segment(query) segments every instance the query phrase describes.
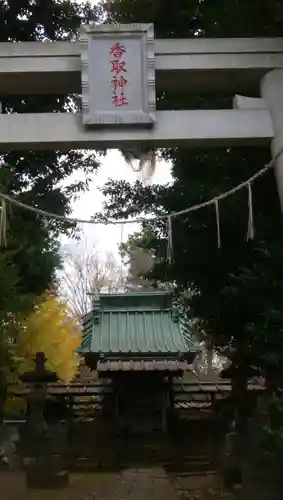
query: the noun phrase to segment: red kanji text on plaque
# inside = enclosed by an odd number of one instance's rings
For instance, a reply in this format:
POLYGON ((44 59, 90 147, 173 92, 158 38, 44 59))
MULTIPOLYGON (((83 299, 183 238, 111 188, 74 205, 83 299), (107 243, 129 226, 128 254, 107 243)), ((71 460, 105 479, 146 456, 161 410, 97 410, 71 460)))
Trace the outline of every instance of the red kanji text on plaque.
POLYGON ((124 61, 120 61, 114 60, 116 61, 111 61, 112 69, 111 67, 111 72, 114 73, 118 74, 122 72, 127 72, 126 67, 125 69, 126 62, 124 61))
POLYGON ((118 107, 122 107, 128 105, 128 103, 126 97, 123 95, 119 96, 117 95, 113 95, 112 100, 113 105, 118 108, 118 107))
POLYGON ((116 42, 110 49, 109 54, 113 56, 116 59, 121 59, 123 55, 126 51, 126 50, 125 46, 122 45, 118 42, 116 42))
POLYGON ((118 79, 115 75, 113 78, 111 84, 112 82, 112 86, 113 90, 122 89, 126 86, 127 82, 127 81, 122 74, 118 79))

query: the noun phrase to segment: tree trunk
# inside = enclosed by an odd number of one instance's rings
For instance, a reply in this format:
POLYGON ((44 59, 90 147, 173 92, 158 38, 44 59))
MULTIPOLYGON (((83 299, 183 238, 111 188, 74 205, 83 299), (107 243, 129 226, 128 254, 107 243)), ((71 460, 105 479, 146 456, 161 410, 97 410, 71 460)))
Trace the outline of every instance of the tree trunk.
POLYGON ((243 484, 241 496, 241 500, 249 500, 254 498, 258 500, 281 500, 283 487, 282 468, 282 463, 280 459, 274 459, 274 457, 267 456, 263 448, 261 438, 263 425, 270 425, 269 403, 268 405, 269 394, 265 393, 259 397, 258 404, 250 430, 250 436, 247 457, 243 477, 243 484))
POLYGON ((225 461, 224 470, 225 482, 227 487, 232 487, 237 484, 241 484, 242 480, 242 466, 245 453, 248 422, 247 385, 247 380, 240 375, 240 370, 235 370, 234 376, 231 380, 232 389, 231 394, 232 403, 234 408, 234 417, 232 422, 230 431, 227 434, 225 440, 225 449, 224 453, 225 461))
POLYGON ((0 428, 2 424, 4 419, 4 412, 6 399, 7 393, 7 388, 3 386, 1 387, 0 385, 0 428))

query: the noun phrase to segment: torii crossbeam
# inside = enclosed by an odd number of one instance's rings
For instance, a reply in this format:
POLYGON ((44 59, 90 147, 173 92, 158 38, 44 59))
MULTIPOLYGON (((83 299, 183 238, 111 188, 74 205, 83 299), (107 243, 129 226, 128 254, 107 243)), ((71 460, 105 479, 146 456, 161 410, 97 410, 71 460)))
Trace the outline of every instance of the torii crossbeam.
MULTIPOLYGON (((283 38, 241 39, 222 39, 154 40, 153 25, 119 25, 83 26, 80 41, 48 43, 31 42, 23 43, 0 43, 0 91, 1 95, 58 94, 82 93, 82 110, 77 113, 27 114, 0 114, 0 150, 51 149, 67 150, 77 148, 123 147, 141 142, 151 147, 182 145, 197 147, 248 145, 262 146, 272 142, 272 151, 275 156, 283 148, 283 38), (172 90, 240 93, 263 100, 236 101, 236 109, 214 110, 181 110, 155 111, 155 83, 158 90, 172 90)), ((275 170, 280 200, 283 208, 283 156, 280 157, 275 170)))

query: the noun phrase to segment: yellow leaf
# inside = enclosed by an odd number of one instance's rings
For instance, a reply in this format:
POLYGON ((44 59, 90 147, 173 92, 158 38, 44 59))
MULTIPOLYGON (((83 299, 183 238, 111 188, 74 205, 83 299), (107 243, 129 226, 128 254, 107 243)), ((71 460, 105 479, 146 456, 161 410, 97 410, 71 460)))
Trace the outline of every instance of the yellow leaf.
POLYGON ((56 372, 59 379, 67 383, 74 377, 78 366, 78 356, 75 351, 79 346, 81 342, 81 331, 77 323, 71 319, 69 311, 66 305, 55 296, 46 294, 35 307, 32 313, 25 319, 19 339, 18 346, 18 354, 25 359, 18 370, 22 372, 30 366, 30 362, 34 357, 37 352, 44 352, 47 359, 46 367, 49 369, 56 372))

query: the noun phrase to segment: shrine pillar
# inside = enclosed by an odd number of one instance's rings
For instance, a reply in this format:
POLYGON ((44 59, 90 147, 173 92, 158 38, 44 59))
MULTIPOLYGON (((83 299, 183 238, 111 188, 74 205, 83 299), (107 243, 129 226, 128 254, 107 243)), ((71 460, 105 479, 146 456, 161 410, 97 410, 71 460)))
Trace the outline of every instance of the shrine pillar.
POLYGON ((283 213, 283 70, 281 69, 271 71, 264 76, 261 82, 261 94, 269 109, 272 121, 274 132, 274 138, 271 146, 273 158, 282 150, 282 155, 278 158, 274 170, 276 179, 277 187, 282 213, 283 213))

